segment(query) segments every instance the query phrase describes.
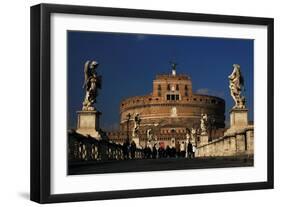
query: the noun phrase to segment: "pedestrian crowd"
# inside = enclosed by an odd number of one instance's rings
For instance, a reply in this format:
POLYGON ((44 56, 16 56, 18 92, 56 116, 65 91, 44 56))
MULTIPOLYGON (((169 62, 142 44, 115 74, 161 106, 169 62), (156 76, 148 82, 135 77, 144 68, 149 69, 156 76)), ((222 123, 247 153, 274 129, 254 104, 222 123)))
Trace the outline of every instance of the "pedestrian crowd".
MULTIPOLYGON (((175 158, 186 158, 191 159, 195 158, 195 156, 196 146, 189 142, 187 144, 183 141, 180 145, 179 149, 175 147, 170 147, 168 144, 166 147, 162 146, 157 146, 158 144, 157 143, 152 146, 147 146, 142 149, 143 150, 143 154, 142 158, 144 159, 148 159, 175 158)), ((135 142, 133 140, 130 144, 129 140, 127 140, 123 143, 122 147, 123 157, 125 159, 134 159, 136 158, 135 154, 136 154, 137 147, 135 142)))

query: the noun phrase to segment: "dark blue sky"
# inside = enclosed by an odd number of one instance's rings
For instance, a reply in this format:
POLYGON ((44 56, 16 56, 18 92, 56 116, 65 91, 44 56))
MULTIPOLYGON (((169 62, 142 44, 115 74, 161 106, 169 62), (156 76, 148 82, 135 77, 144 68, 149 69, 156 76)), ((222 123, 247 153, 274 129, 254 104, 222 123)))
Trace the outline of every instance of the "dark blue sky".
POLYGON ((102 88, 97 99, 97 109, 102 112, 101 121, 101 128, 106 129, 115 128, 119 122, 119 107, 120 101, 124 98, 132 96, 149 94, 152 90, 152 82, 156 74, 161 73, 171 73, 169 61, 174 61, 178 63, 177 73, 185 73, 191 76, 193 85, 193 91, 218 96, 225 99, 226 103, 226 118, 229 119, 228 112, 234 104, 229 92, 228 83, 228 76, 232 71, 232 64, 236 63, 241 65, 242 73, 245 80, 247 108, 249 109, 249 119, 253 121, 253 54, 254 40, 243 39, 216 38, 160 35, 132 34, 95 32, 68 31, 68 52, 68 127, 71 128, 75 127, 77 118, 76 111, 81 110, 85 92, 82 88, 84 77, 83 69, 85 61, 90 60, 97 60, 100 64, 97 72, 103 77, 102 88))

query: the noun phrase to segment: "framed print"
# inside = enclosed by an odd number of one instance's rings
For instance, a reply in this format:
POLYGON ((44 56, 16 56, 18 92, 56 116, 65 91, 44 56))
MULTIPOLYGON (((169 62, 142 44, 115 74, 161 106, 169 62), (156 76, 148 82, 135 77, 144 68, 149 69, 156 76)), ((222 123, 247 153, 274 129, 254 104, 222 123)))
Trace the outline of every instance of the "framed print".
POLYGON ((262 189, 273 189, 273 19, 267 18, 218 15, 157 11, 46 4, 41 4, 31 7, 31 200, 41 203, 63 202, 201 193, 262 189))

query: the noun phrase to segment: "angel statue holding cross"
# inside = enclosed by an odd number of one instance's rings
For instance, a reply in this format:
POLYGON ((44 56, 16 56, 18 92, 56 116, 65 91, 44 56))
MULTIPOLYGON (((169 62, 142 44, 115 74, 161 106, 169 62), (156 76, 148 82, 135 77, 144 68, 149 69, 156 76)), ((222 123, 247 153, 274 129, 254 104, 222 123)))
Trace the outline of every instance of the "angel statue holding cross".
POLYGON ((96 71, 99 64, 98 62, 93 60, 93 61, 87 60, 84 66, 84 78, 85 78, 84 82, 83 87, 86 91, 85 97, 84 98, 82 111, 91 111, 95 110, 94 103, 96 103, 96 99, 98 95, 98 89, 101 89, 101 76, 97 75, 97 73, 96 71))

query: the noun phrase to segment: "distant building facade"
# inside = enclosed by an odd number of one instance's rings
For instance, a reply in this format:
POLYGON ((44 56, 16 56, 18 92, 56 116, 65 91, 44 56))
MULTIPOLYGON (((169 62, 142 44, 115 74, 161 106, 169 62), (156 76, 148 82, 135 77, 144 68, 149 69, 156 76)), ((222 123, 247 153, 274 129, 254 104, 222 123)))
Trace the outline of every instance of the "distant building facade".
POLYGON ((171 147, 175 147, 184 141, 186 141, 186 133, 192 129, 200 129, 200 122, 201 114, 208 114, 211 120, 211 124, 208 131, 212 135, 209 137, 218 137, 223 135, 225 124, 225 101, 221 98, 213 96, 193 93, 192 86, 192 80, 188 75, 184 74, 177 75, 175 70, 170 74, 158 74, 153 82, 153 89, 152 93, 148 95, 131 97, 123 100, 120 105, 120 130, 113 132, 106 132, 109 139, 117 143, 123 143, 127 137, 131 138, 132 132, 134 129, 134 114, 140 114, 141 121, 138 133, 141 146, 146 147, 149 135, 161 145, 165 147, 169 145, 171 147))

